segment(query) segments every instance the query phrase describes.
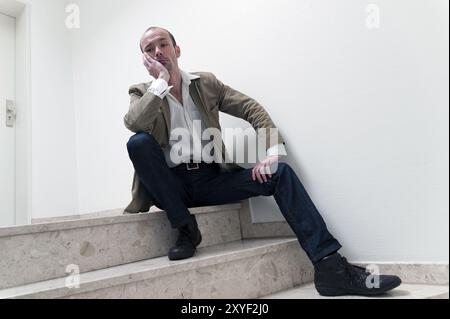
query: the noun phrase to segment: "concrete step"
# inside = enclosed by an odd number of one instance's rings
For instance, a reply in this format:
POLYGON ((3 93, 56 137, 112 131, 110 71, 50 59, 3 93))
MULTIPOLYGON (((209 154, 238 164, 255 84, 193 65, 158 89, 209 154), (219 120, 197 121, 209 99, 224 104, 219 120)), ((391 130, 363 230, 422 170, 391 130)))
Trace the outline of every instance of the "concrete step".
MULTIPOLYGON (((145 214, 107 216, 29 225, 25 226, 0 228, 0 289, 67 276, 68 270, 77 269, 82 273, 162 256, 166 256, 167 252, 175 241, 178 232, 171 228, 165 212, 159 211, 145 214)), ((196 215, 198 223, 203 235, 202 247, 210 246, 235 241, 241 239, 240 213, 241 203, 219 206, 195 208, 189 210, 196 215)))
POLYGON ((375 297, 352 296, 330 297, 324 297, 318 294, 312 283, 263 297, 262 299, 449 299, 449 285, 436 285, 414 284, 403 284, 397 288, 383 295, 375 297))
POLYGON ((288 289, 311 281, 313 277, 313 268, 311 264, 295 238, 278 238, 274 239, 253 239, 243 240, 201 248, 193 258, 180 261, 169 261, 167 256, 89 272, 80 275, 79 280, 80 284, 79 288, 67 288, 66 281, 73 284, 76 280, 64 278, 50 280, 18 287, 0 290, 0 298, 256 298, 276 292, 288 289))

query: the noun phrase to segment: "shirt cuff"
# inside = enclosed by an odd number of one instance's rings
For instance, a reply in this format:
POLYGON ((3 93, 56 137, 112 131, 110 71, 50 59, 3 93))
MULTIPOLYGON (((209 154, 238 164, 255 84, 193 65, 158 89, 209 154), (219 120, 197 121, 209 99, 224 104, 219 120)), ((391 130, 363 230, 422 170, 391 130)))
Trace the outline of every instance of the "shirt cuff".
POLYGON ((172 86, 168 86, 167 80, 166 82, 164 79, 158 79, 154 80, 146 92, 150 92, 162 99, 164 99, 165 98, 168 93, 169 95, 170 89, 174 87, 172 86))
POLYGON ((267 150, 267 156, 287 156, 287 153, 284 144, 278 144, 271 147, 267 150))

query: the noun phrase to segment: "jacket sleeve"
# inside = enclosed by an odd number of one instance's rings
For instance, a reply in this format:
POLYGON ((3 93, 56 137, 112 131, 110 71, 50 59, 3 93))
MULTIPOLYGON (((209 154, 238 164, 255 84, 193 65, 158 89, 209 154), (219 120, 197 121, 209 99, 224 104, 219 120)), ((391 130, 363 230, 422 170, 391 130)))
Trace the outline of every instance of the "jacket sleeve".
POLYGON ((257 132, 260 129, 265 129, 267 149, 278 144, 285 144, 285 143, 277 128, 267 112, 262 105, 261 105, 255 100, 223 83, 214 77, 215 84, 218 95, 218 106, 220 111, 242 119, 250 123, 257 132))
POLYGON ((129 130, 135 133, 152 131, 155 120, 163 103, 162 99, 150 92, 146 92, 143 85, 139 85, 135 86, 131 86, 129 90, 130 100, 129 112, 124 117, 124 124, 129 130))

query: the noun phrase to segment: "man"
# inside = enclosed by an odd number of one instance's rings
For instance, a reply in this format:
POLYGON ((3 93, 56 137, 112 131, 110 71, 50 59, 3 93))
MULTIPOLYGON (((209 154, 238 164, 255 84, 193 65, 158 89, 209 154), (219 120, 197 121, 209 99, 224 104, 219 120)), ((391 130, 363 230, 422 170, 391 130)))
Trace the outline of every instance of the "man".
MULTIPOLYGON (((402 281, 397 276, 379 276, 379 287, 371 288, 365 283, 371 274, 362 268, 351 265, 337 252, 341 247, 340 243, 330 234, 323 220, 294 171, 288 164, 279 161, 281 157, 286 155, 285 144, 281 136, 274 131, 275 126, 268 114, 258 102, 222 83, 211 73, 188 73, 179 69, 178 62, 181 52, 173 35, 163 28, 151 27, 143 35, 140 42, 144 65, 152 78, 151 82, 131 86, 129 92, 131 99, 129 111, 124 118, 125 126, 137 135, 130 137, 127 148, 135 169, 133 185, 133 199, 125 213, 147 212, 152 204, 166 211, 172 226, 180 231, 176 245, 170 249, 168 256, 170 260, 179 260, 193 256, 202 239, 195 217, 189 213, 188 207, 224 204, 262 195, 267 196, 273 195, 281 211, 315 268, 315 285, 320 294, 331 296, 350 294, 373 295, 380 294, 399 286, 402 281), (201 123, 201 129, 214 128, 220 130, 219 110, 248 121, 256 130, 265 129, 267 157, 252 169, 245 169, 219 161, 226 159, 226 151, 220 154, 215 147, 216 163, 194 161, 195 155, 191 148, 175 161, 173 156, 179 153, 180 148, 190 146, 192 141, 197 140, 205 146, 201 133, 193 128, 195 121, 201 123), (172 133, 177 129, 185 129, 189 134, 187 141, 178 141, 172 133)), ((215 146, 224 147, 219 135, 213 142, 215 146)))

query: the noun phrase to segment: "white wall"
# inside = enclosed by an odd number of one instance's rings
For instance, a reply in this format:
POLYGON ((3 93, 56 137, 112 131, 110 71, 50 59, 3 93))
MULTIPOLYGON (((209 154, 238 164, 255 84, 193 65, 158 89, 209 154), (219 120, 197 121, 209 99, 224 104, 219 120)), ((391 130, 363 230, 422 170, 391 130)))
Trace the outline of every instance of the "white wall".
POLYGON ((60 0, 30 0, 31 22, 30 30, 31 42, 31 83, 32 135, 32 218, 49 217, 74 214, 78 211, 77 186, 77 175, 75 133, 75 121, 73 105, 73 88, 72 59, 70 35, 64 24, 65 16, 65 3, 60 0))
POLYGON ((30 28, 30 9, 24 6, 19 8, 16 14, 16 105, 17 109, 16 128, 16 210, 16 225, 29 224, 31 217, 31 192, 32 188, 31 177, 31 168, 32 164, 31 157, 31 116, 32 114, 30 106, 31 90, 29 73, 31 75, 31 64, 30 35, 28 31, 30 28))
POLYGON ((134 5, 125 1, 79 1, 81 13, 81 29, 73 30, 74 84, 74 101, 76 115, 77 153, 79 192, 78 200, 80 212, 85 213, 126 206, 131 198, 131 185, 133 170, 126 149, 126 144, 131 133, 124 128, 123 117, 127 111, 129 103, 128 88, 131 84, 145 81, 146 77, 141 67, 138 45, 139 34, 146 24, 148 19, 133 19, 128 9, 134 5))
MULTIPOLYGON (((34 112, 33 117, 34 147, 33 218, 68 212, 84 213, 125 206, 129 202, 132 170, 124 145, 131 134, 123 127, 122 118, 128 107, 127 87, 131 84, 148 80, 138 51, 138 42, 143 30, 150 25, 159 25, 171 29, 182 49, 181 67, 188 71, 211 71, 226 83, 255 98, 265 106, 287 140, 289 159, 332 231, 344 245, 344 252, 353 260, 376 261, 419 261, 448 262, 448 3, 443 0, 351 1, 300 1, 284 0, 274 3, 256 0, 219 2, 211 1, 79 0, 81 15, 81 28, 77 30, 54 29, 64 11, 55 1, 53 18, 35 23, 37 38, 32 43, 40 44, 32 56, 43 57, 40 65, 33 64, 33 91, 34 112), (381 11, 381 28, 371 31, 366 26, 366 5, 372 2, 379 4, 381 11), (48 98, 56 88, 57 92, 49 105, 48 98), (71 58, 73 62, 73 78, 69 77, 71 58), (54 111, 49 120, 43 109, 54 111), (58 174, 51 176, 52 166, 56 166, 58 174), (56 205, 50 200, 61 195, 56 205), (66 45, 70 38, 72 50, 66 45), (69 106, 73 95, 73 109, 69 106)), ((236 126, 236 121, 224 116, 223 126, 236 126)), ((260 220, 277 219, 264 213, 260 220)), ((44 18, 49 12, 37 11, 44 18)))

